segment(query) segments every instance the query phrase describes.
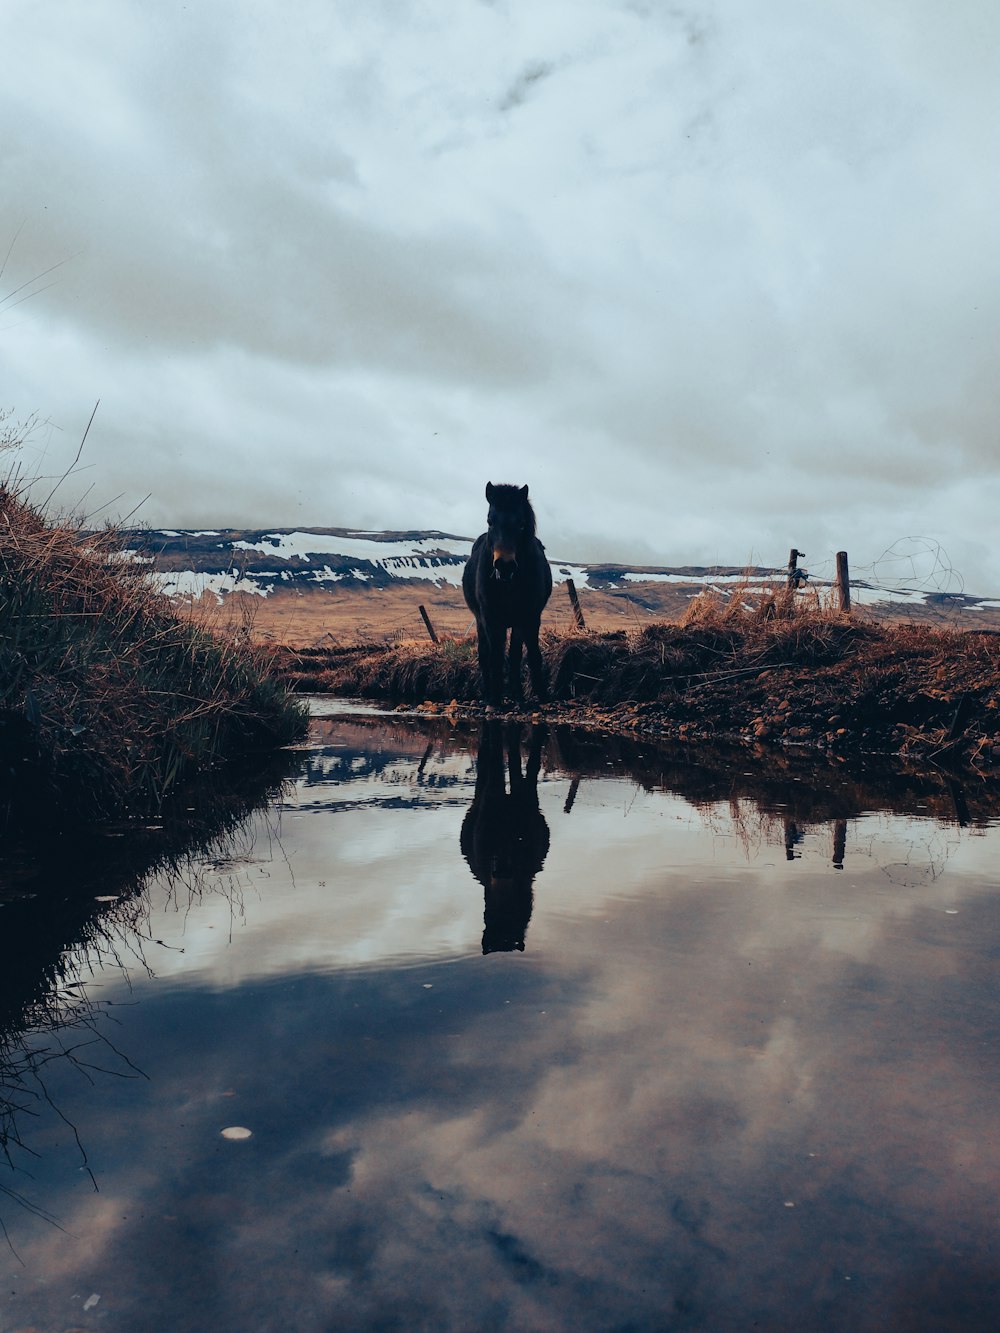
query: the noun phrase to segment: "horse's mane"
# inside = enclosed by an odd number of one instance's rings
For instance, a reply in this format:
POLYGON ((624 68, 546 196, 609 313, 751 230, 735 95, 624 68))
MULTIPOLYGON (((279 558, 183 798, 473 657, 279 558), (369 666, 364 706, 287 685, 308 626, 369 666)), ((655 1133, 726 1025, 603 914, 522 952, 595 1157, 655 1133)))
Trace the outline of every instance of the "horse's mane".
POLYGON ((532 536, 536 536, 536 517, 529 498, 521 495, 522 487, 512 484, 494 484, 492 502, 502 508, 522 507, 526 514, 526 532, 532 536))

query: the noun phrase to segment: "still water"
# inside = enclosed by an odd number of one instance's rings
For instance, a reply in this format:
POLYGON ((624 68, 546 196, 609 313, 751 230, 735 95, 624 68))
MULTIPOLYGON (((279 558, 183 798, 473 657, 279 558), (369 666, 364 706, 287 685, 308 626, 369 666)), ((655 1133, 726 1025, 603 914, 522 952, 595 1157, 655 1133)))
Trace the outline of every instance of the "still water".
POLYGON ((156 858, 156 828, 143 831, 150 877, 130 872, 113 837, 55 871, 6 865, 2 885, 3 1144, 0 1330, 340 1330, 995 1329, 1000 1319, 1000 829, 1000 799, 937 777, 899 779, 738 754, 727 758, 496 724, 487 730, 319 704, 310 741, 280 799, 206 850, 156 858))

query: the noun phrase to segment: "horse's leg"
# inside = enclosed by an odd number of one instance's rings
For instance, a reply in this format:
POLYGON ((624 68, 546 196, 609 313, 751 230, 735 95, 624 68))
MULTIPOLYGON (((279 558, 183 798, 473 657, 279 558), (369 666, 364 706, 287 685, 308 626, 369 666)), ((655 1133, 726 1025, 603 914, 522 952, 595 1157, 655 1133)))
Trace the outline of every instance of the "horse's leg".
POLYGON ((547 731, 544 723, 532 727, 529 739, 528 755, 525 773, 525 780, 534 795, 536 808, 538 803, 537 792, 537 784, 541 766, 542 750, 547 731))
POLYGON ((519 724, 509 729, 507 737, 507 763, 509 779, 509 790, 511 798, 516 798, 519 794, 523 779, 521 756, 521 728, 519 724))
POLYGON ((477 620, 477 643, 480 674, 480 694, 482 702, 487 705, 492 702, 491 691, 491 683, 492 661, 491 638, 488 626, 485 620, 477 620))
POLYGON ((484 699, 487 704, 501 707, 503 700, 503 672, 506 631, 503 624, 486 625, 487 655, 484 676, 484 699))
POLYGON ((541 653, 538 640, 539 630, 539 620, 525 628, 525 644, 528 664, 534 693, 539 702, 545 702, 548 698, 548 674, 541 653))
POLYGON ((514 626, 510 632, 510 640, 508 670, 508 693, 515 702, 523 701, 522 671, 521 673, 522 659, 523 638, 520 626, 514 626))

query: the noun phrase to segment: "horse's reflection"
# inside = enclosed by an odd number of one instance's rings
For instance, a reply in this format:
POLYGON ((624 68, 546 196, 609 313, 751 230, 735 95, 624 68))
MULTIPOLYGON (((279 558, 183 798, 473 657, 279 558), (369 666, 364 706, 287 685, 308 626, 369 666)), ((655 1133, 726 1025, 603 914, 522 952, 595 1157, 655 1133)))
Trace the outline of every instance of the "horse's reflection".
POLYGON ((484 914, 483 953, 522 950, 533 904, 533 880, 543 863, 550 844, 549 828, 540 808, 537 787, 545 729, 531 728, 526 765, 522 772, 521 725, 484 722, 480 737, 474 798, 462 825, 460 846, 473 874, 484 888, 484 914), (505 779, 509 770, 509 791, 505 779))

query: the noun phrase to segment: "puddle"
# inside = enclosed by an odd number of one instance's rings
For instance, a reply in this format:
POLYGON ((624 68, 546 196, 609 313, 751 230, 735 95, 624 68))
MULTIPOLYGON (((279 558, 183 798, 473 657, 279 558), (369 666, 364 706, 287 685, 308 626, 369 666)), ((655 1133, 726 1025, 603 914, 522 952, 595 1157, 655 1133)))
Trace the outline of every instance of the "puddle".
POLYGON ((138 865, 118 838, 46 867, 7 862, 0 870, 5 965, 0 990, 3 1143, 14 1170, 3 1171, 2 1328, 35 1329, 160 1327, 176 1330, 337 1329, 993 1328, 999 1297, 1000 1093, 996 976, 1000 945, 1000 801, 935 775, 902 779, 785 759, 772 763, 494 723, 488 729, 326 704, 282 800, 189 856, 148 830, 138 865))

